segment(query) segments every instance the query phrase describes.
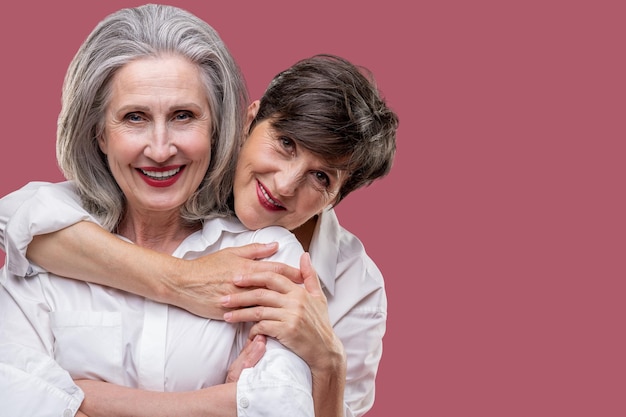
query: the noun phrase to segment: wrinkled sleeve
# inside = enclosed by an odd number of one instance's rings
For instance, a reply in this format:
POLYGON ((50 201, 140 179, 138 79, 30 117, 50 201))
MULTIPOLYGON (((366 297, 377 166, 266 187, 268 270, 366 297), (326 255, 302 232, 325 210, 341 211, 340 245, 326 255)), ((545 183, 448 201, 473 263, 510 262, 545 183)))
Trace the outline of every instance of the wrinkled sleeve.
MULTIPOLYGON (((267 338, 267 351, 259 363, 252 368, 248 368, 243 371, 237 383, 237 409, 238 417, 282 416, 287 417, 314 417, 314 404, 312 396, 312 379, 309 367, 301 358, 274 339, 267 338)), ((295 267, 299 267, 299 259, 303 252, 302 247, 293 234, 279 227, 269 227, 255 232, 253 241, 264 243, 275 241, 279 243, 279 252, 273 256, 269 260, 285 263, 295 267)))
POLYGON ((5 267, 0 272, 2 276, 2 286, 0 286, 0 400, 2 415, 42 417, 47 416, 74 416, 83 400, 84 394, 74 382, 68 372, 59 366, 53 357, 53 340, 46 312, 47 308, 38 277, 22 278, 7 276, 5 267))
POLYGON ((302 359, 273 339, 267 339, 267 352, 255 367, 243 370, 237 384, 237 417, 256 417, 260 416, 287 417, 314 417, 314 407, 312 395, 312 381, 309 367, 302 359))
POLYGON ((26 257, 26 250, 32 240, 33 236, 57 231, 83 220, 96 221, 82 206, 71 182, 54 183, 36 183, 30 183, 21 189, 10 194, 0 200, 0 221, 2 246, 6 254, 5 268, 14 275, 24 277, 38 272, 36 266, 30 264, 26 257))
POLYGON ((0 199, 0 249, 6 253, 6 243, 5 245, 7 223, 18 210, 22 203, 32 197, 40 186, 50 183, 36 182, 31 182, 18 190, 8 194, 0 199))
POLYGON ((342 299, 329 304, 329 308, 333 309, 332 316, 336 320, 333 324, 334 331, 342 339, 347 359, 347 370, 344 397, 345 404, 344 417, 361 417, 372 408, 375 397, 375 382, 383 350, 383 338, 386 331, 387 309, 387 299, 379 270, 367 255, 361 254, 357 257, 348 257, 339 264, 337 284, 334 296, 342 299), (358 288, 353 287, 355 283, 359 284, 358 288))
POLYGON ((50 358, 24 348, 13 345, 0 345, 0 403, 4 412, 8 416, 23 416, 40 417, 49 416, 68 417, 76 414, 84 397, 83 393, 73 382, 70 376, 63 370, 50 358), (11 363, 6 363, 4 358, 11 358, 11 363))

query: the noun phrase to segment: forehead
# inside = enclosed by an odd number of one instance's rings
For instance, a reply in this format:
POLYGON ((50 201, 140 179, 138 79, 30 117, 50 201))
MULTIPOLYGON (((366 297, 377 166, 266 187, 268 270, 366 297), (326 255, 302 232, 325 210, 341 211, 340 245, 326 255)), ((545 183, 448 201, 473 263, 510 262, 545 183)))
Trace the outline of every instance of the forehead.
POLYGON ((147 99, 186 98, 194 100, 206 100, 206 92, 200 70, 195 64, 180 56, 162 56, 158 57, 145 57, 131 61, 120 68, 113 76, 110 86, 111 98, 129 97, 147 99))

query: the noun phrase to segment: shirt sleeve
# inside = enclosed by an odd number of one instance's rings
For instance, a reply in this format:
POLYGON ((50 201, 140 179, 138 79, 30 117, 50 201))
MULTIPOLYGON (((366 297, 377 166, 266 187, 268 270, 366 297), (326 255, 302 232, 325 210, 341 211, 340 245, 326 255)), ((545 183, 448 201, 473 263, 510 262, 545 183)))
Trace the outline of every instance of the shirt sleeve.
POLYGON ((12 193, 0 200, 0 218, 1 238, 6 257, 5 265, 9 272, 17 276, 28 276, 41 271, 35 265, 31 265, 26 257, 26 251, 34 236, 57 231, 76 223, 85 220, 97 222, 82 206, 71 181, 55 184, 38 182, 29 184, 21 189, 12 193))
POLYGON ((237 417, 258 417, 262 416, 287 417, 314 417, 314 407, 312 395, 312 380, 309 367, 302 359, 273 339, 267 339, 267 352, 256 366, 243 370, 237 383, 237 417))
POLYGON ((0 400, 3 416, 32 416, 36 417, 53 416, 65 417, 75 415, 84 397, 82 390, 75 384, 68 372, 57 363, 54 358, 53 339, 47 315, 49 308, 43 300, 43 286, 38 277, 20 278, 7 276, 6 269, 1 268, 2 282, 0 289, 0 400))
MULTIPOLYGON (((301 358, 274 339, 268 338, 266 353, 257 365, 242 372, 237 384, 237 409, 238 417, 282 416, 287 417, 314 417, 314 404, 312 396, 312 379, 309 367, 301 358)), ((255 231, 252 241, 264 243, 275 241, 279 243, 279 251, 268 259, 298 267, 300 257, 304 252, 300 244, 292 233, 280 227, 273 226, 255 231)))
POLYGON ((376 378, 383 350, 383 338, 386 331, 387 309, 387 301, 383 277, 381 271, 367 254, 361 241, 354 235, 340 226, 336 217, 332 211, 323 213, 317 232, 319 236, 314 237, 311 254, 313 263, 324 284, 324 290, 328 301, 329 317, 335 333, 343 343, 347 361, 346 383, 344 394, 344 417, 362 417, 372 408, 375 398, 376 378))
POLYGON ((37 182, 32 182, 18 190, 8 194, 0 199, 0 248, 6 253, 5 237, 6 239, 6 229, 8 221, 19 209, 22 203, 34 195, 40 186, 49 183, 37 182))
POLYGON ((338 321, 334 324, 333 329, 342 341, 346 353, 347 367, 346 382, 344 396, 344 417, 361 417, 372 408, 375 397, 375 381, 383 350, 383 339, 386 329, 386 312, 380 309, 381 302, 385 303, 385 294, 382 288, 370 294, 354 306, 338 321))
POLYGON ((70 417, 76 414, 84 397, 83 392, 73 382, 68 373, 63 370, 50 358, 32 350, 14 345, 0 345, 0 403, 6 416, 23 416, 42 417, 47 416, 70 417), (6 363, 7 358, 11 358, 11 363, 6 363))

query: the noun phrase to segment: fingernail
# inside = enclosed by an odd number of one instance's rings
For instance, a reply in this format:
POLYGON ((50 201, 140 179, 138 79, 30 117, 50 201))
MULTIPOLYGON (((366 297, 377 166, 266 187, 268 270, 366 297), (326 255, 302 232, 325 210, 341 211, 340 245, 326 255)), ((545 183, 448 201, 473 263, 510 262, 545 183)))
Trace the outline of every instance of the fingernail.
POLYGON ((242 281, 243 280, 243 276, 242 275, 238 275, 234 277, 233 281, 234 283, 238 283, 242 281))
POLYGON ((228 304, 230 300, 230 295, 227 295, 220 298, 220 300, 221 304, 224 305, 228 304))
POLYGON ((230 312, 226 312, 228 313, 225 313, 223 317, 225 321, 227 321, 232 317, 232 313, 230 312))

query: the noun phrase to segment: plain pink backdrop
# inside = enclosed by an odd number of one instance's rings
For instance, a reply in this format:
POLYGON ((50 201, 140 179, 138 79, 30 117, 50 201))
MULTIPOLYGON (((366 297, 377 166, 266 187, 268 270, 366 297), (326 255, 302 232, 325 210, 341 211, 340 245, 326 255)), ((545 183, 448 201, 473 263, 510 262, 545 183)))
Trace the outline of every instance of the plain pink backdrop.
MULTIPOLYGON (((546 416, 626 416, 625 267, 625 52, 624 7, 620 1, 339 1, 180 1, 170 2, 194 12, 218 30, 245 72, 252 98, 258 98, 273 75, 303 57, 322 52, 338 54, 372 69, 388 102, 399 113, 398 154, 391 175, 368 188, 357 192, 337 207, 342 223, 359 236, 385 275, 389 302, 388 330, 377 385, 377 400, 368 417, 387 417, 392 415, 509 417, 546 416)), ((3 5, 0 29, 2 72, 0 79, 2 127, 0 154, 0 197, 32 180, 62 180, 54 158, 55 127, 63 75, 76 49, 99 20, 118 8, 142 4, 134 1, 57 1, 40 4, 13 1, 3 5)))

